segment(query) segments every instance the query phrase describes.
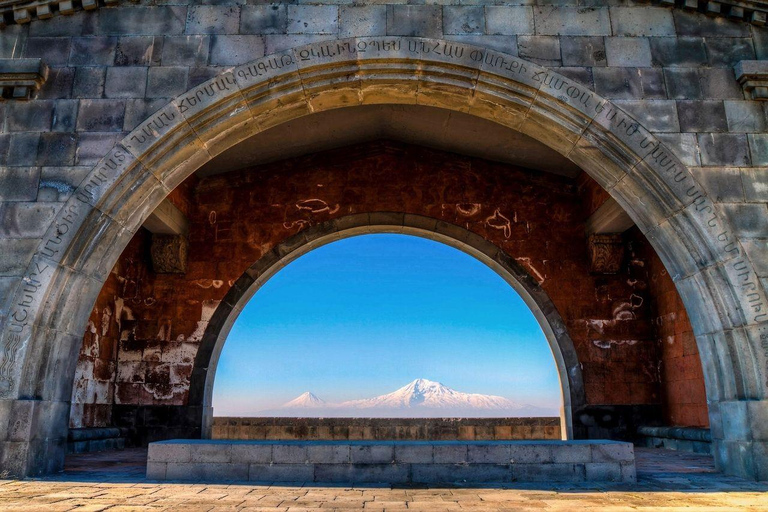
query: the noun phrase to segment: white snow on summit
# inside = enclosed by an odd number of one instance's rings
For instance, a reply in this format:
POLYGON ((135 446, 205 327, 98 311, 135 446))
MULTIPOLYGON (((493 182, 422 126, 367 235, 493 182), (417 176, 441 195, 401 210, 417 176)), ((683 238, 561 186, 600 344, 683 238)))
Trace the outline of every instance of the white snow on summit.
POLYGON ((282 405, 281 408, 308 408, 323 407, 329 404, 312 393, 308 391, 298 397, 282 405))

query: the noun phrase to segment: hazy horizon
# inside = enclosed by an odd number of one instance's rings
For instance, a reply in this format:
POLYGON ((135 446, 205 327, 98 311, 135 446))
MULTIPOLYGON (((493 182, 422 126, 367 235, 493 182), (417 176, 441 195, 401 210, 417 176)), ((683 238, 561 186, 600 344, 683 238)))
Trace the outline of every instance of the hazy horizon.
POLYGON ((308 391, 329 402, 365 399, 390 393, 417 378, 435 380, 459 392, 501 396, 515 402, 560 410, 562 397, 554 360, 547 342, 535 318, 518 294, 490 268, 463 252, 435 241, 405 235, 377 234, 344 239, 313 250, 280 270, 256 293, 236 321, 222 351, 214 383, 213 404, 215 416, 251 416, 268 409, 274 409, 308 391))

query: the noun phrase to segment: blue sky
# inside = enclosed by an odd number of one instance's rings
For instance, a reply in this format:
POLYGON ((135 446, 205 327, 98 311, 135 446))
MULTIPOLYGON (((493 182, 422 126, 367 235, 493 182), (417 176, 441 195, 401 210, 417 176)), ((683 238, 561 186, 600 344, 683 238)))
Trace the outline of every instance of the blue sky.
POLYGON ((223 349, 215 380, 213 404, 215 416, 248 415, 280 405, 308 390, 327 401, 367 398, 393 391, 418 377, 437 381, 459 391, 500 395, 521 403, 560 407, 561 394, 554 360, 546 340, 534 316, 516 292, 495 272, 469 255, 441 243, 413 236, 375 233, 346 239, 320 247, 297 259, 272 277, 253 297, 235 323, 223 349))

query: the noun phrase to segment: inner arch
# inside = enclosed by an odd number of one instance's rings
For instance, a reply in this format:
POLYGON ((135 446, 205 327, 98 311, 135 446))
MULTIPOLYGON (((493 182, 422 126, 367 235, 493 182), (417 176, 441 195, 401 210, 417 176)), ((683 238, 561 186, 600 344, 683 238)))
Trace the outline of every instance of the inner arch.
POLYGON ((396 233, 422 237, 438 241, 467 253, 492 269, 518 293, 535 317, 552 351, 562 392, 563 406, 560 413, 563 438, 573 438, 573 413, 586 403, 583 381, 576 351, 560 314, 540 286, 520 264, 507 256, 493 244, 464 228, 418 215, 382 212, 367 214, 353 214, 312 226, 283 242, 251 266, 232 287, 215 311, 203 337, 195 359, 195 366, 190 383, 190 405, 203 405, 203 436, 210 436, 213 417, 213 391, 217 368, 223 347, 235 322, 247 304, 260 288, 282 268, 312 250, 337 240, 372 233, 396 233))
POLYGON ((419 237, 393 234, 368 234, 337 241, 313 250, 280 270, 249 302, 234 325, 220 359, 213 397, 215 416, 350 417, 535 417, 560 415, 562 396, 557 372, 547 341, 536 319, 523 300, 500 276, 475 258, 439 242, 419 237), (295 401, 301 395, 312 399, 295 401), (385 394, 387 398, 368 400, 385 394))

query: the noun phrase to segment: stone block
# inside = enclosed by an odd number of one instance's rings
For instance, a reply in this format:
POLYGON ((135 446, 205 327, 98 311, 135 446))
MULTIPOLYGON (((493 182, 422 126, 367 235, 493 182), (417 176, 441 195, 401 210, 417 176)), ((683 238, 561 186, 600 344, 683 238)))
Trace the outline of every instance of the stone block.
POLYGON ((74 68, 64 67, 57 68, 49 68, 48 74, 48 78, 42 86, 37 94, 36 99, 57 99, 70 98, 72 95, 72 88, 74 80, 75 72, 74 68))
POLYGON ((460 444, 442 445, 438 444, 433 447, 433 459, 436 464, 462 464, 467 462, 467 445, 460 444))
POLYGON ((701 89, 702 98, 707 99, 743 99, 743 92, 736 80, 732 69, 726 68, 711 68, 698 70, 701 89))
POLYGON ((609 99, 666 99, 663 76, 661 70, 653 68, 597 68, 593 69, 596 92, 609 99))
POLYGON ((32 166, 36 164, 37 158, 37 152, 39 145, 40 133, 27 133, 14 133, 10 135, 10 139, 8 145, 8 149, 5 164, 9 166, 32 166))
POLYGON ((679 10, 670 11, 673 15, 677 36, 721 37, 731 38, 736 37, 749 37, 749 24, 736 21, 732 21, 722 17, 707 17, 697 13, 692 13, 679 10))
POLYGON ((52 121, 51 130, 55 132, 71 132, 75 130, 76 123, 78 102, 75 100, 68 100, 63 99, 55 101, 54 114, 52 121))
POLYGON ((107 67, 105 87, 105 96, 108 98, 140 98, 145 96, 146 90, 148 67, 107 67))
POLYGON ((409 463, 433 463, 433 444, 426 444, 403 445, 399 444, 395 446, 395 450, 394 459, 396 463, 406 464, 409 463))
POLYGON ((92 37, 77 37, 72 39, 71 50, 69 61, 70 66, 105 66, 112 65, 114 61, 117 38, 110 36, 94 36, 92 37))
POLYGON ((759 134, 749 134, 747 135, 752 165, 757 166, 768 166, 768 134, 761 133, 759 134))
POLYGON ((533 8, 535 27, 535 33, 539 35, 576 35, 589 36, 612 35, 608 8, 569 7, 553 6, 536 6, 533 8))
POLYGON ((716 202, 744 202, 744 192, 741 179, 741 174, 739 168, 725 167, 718 168, 703 168, 693 171, 695 177, 702 185, 706 190, 710 198, 716 202))
POLYGON ((317 445, 309 445, 307 448, 309 463, 336 464, 350 464, 350 445, 325 445, 319 444, 317 445))
POLYGON ((166 474, 167 464, 163 462, 148 462, 146 472, 146 478, 150 480, 166 480, 166 474))
POLYGON ((151 252, 152 268, 155 273, 160 274, 183 274, 187 272, 188 251, 189 244, 185 236, 177 235, 169 235, 153 233, 152 237, 151 252))
POLYGON ((623 67, 651 67, 651 55, 650 44, 648 38, 636 37, 607 37, 605 40, 605 45, 607 61, 608 66, 623 67))
POLYGON ((560 42, 559 38, 552 36, 518 36, 518 55, 523 58, 544 66, 561 66, 560 42))
POLYGON ((155 463, 165 463, 169 462, 176 463, 186 463, 191 462, 192 445, 188 443, 151 443, 148 448, 148 461, 155 463))
POLYGON ((510 460, 510 447, 506 444, 470 444, 467 448, 467 459, 468 463, 497 464, 509 464, 510 460))
POLYGON ((728 126, 725 108, 722 101, 677 101, 677 107, 679 118, 680 130, 684 132, 728 132, 728 126))
POLYGON ((674 22, 671 10, 665 8, 655 7, 610 7, 611 27, 614 36, 673 36, 676 34, 674 22))
POLYGON ((221 463, 178 463, 168 462, 166 468, 166 480, 193 481, 206 480, 229 481, 248 481, 249 465, 245 464, 221 463))
POLYGON ((339 6, 339 38, 373 36, 382 36, 387 34, 387 5, 365 5, 363 6, 339 6))
POLYGON ((751 38, 729 38, 707 37, 705 41, 708 59, 707 63, 711 66, 722 66, 731 68, 742 60, 755 60, 755 52, 751 38))
POLYGON ((303 464, 307 462, 308 458, 307 450, 306 446, 300 445, 295 445, 285 444, 283 445, 277 445, 273 446, 272 455, 272 461, 276 464, 303 464))
POLYGON ((695 134, 691 133, 660 133, 655 135, 666 147, 670 149, 673 153, 684 165, 691 166, 696 166, 701 165, 697 139, 695 134))
POLYGON ((41 166, 56 165, 74 165, 77 146, 77 136, 73 133, 68 132, 66 133, 45 133, 41 134, 37 153, 37 165, 41 166))
POLYGON ((319 482, 342 483, 405 483, 409 481, 409 465, 405 464, 337 464, 333 465, 316 465, 314 469, 314 481, 319 482))
POLYGON ((512 479, 516 481, 535 482, 577 482, 584 481, 586 477, 585 464, 576 464, 570 463, 556 464, 551 463, 547 464, 515 464, 511 466, 512 479))
POLYGON ((614 482, 618 482, 622 481, 622 475, 621 464, 616 462, 601 462, 599 463, 589 463, 585 464, 585 479, 589 481, 614 482))
POLYGON ((122 132, 109 132, 97 133, 89 132, 81 132, 79 135, 79 141, 75 165, 95 165, 100 159, 106 155, 109 151, 121 137, 122 132))
POLYGON ((103 35, 116 35, 120 36, 128 34, 141 35, 161 35, 166 36, 183 34, 187 15, 187 6, 122 6, 118 9, 104 9, 99 11, 96 26, 96 34, 103 35))
MULTIPOLYGON (((315 466, 311 464, 250 464, 249 469, 248 480, 252 482, 313 482, 315 474, 315 466)), ((329 465, 324 467, 333 467, 329 465)))
POLYGON ((49 66, 60 66, 67 65, 70 56, 71 38, 53 37, 31 37, 27 39, 23 54, 24 58, 40 58, 49 66))
POLYGON ((245 34, 277 34, 284 33, 287 29, 287 12, 285 4, 275 3, 260 5, 246 5, 241 7, 240 22, 240 33, 245 34))
POLYGON ((159 65, 161 62, 161 56, 163 53, 163 38, 160 36, 125 36, 119 38, 115 50, 114 64, 117 66, 142 66, 159 65))
POLYGON ((214 35, 212 38, 212 44, 210 58, 210 64, 217 66, 230 66, 244 64, 264 56, 265 44, 264 37, 256 35, 214 35))
POLYGON ((35 201, 38 194, 38 188, 40 177, 40 167, 0 167, 0 202, 13 201, 35 201))
MULTIPOLYGON (((752 264, 755 273, 760 277, 768 277, 768 241, 751 239, 746 239, 741 241, 743 247, 752 264)), ((756 419, 755 418, 760 416, 751 413, 750 418, 754 427, 756 419)), ((768 425, 768 421, 761 424, 764 425, 768 425)))
POLYGON ((653 132, 676 133, 680 131, 680 124, 678 121, 678 111, 676 102, 669 100, 650 100, 646 101, 624 100, 617 100, 616 104, 625 110, 644 126, 647 129, 653 132))
POLYGON ((6 256, 0 260, 0 277, 9 277, 22 275, 37 248, 41 240, 29 239, 0 239, 0 252, 6 256))
MULTIPOLYGON (((187 91, 188 67, 175 67, 160 66, 149 68, 148 72, 146 98, 171 98, 187 91)), ((152 112, 146 112, 147 116, 137 121, 132 127, 125 129, 132 130, 134 126, 145 119, 152 112)), ((140 100, 132 100, 127 103, 131 105, 140 100)), ((126 111, 126 123, 128 123, 128 105, 126 111)))
POLYGON ((78 131, 90 131, 94 132, 121 131, 123 126, 125 107, 125 101, 121 100, 97 99, 88 99, 86 100, 81 100, 80 103, 76 127, 78 131))
POLYGON ((707 52, 702 38, 694 37, 653 37, 649 39, 652 62, 654 66, 672 67, 682 67, 693 68, 704 65, 707 61, 707 52))
POLYGON ((483 6, 443 6, 443 34, 481 34, 485 33, 485 12, 483 6))
POLYGON ((350 452, 350 459, 352 463, 375 464, 381 463, 384 464, 392 463, 394 460, 394 444, 385 444, 383 445, 352 445, 350 452))
POLYGON ((438 38, 442 36, 442 10, 440 6, 436 5, 387 5, 387 35, 438 38))
POLYGON ((330 5, 287 5, 287 33, 292 34, 338 34, 338 6, 330 5))
MULTIPOLYGON (((768 210, 765 204, 756 204, 726 204, 720 205, 732 225, 737 235, 744 238, 768 238, 768 210)), ((722 416, 725 439, 738 440, 740 435, 744 435, 748 433, 746 406, 746 402, 731 401, 721 402, 720 411, 722 416)))
POLYGON ((190 450, 190 462, 207 464, 210 463, 227 463, 232 462, 232 444, 228 443, 192 443, 190 450))
POLYGON ((746 166, 750 164, 750 160, 746 135, 742 134, 720 133, 704 133, 697 135, 700 151, 702 165, 746 166))
POLYGON ((767 115, 765 109, 764 104, 760 102, 748 101, 725 100, 724 105, 728 130, 732 132, 744 132, 751 133, 764 132, 768 126, 766 119, 767 115))
POLYGON ((521 444, 520 445, 511 446, 510 457, 511 462, 515 464, 524 463, 552 463, 552 447, 547 445, 521 444))
POLYGON ((603 37, 586 36, 564 36, 560 38, 560 43, 563 66, 585 66, 590 67, 607 65, 605 45, 603 37))
POLYGON ((533 8, 530 6, 518 5, 520 6, 495 6, 489 5, 485 7, 486 19, 485 21, 486 33, 490 35, 531 35, 535 33, 534 24, 533 8))
POLYGON ((677 69, 664 69, 664 75, 668 97, 672 99, 692 100, 702 98, 702 93, 701 84, 699 80, 699 74, 697 69, 681 68, 677 69))
POLYGON ((272 445, 233 444, 231 452, 231 462, 236 463, 261 464, 268 464, 272 462, 272 445))
POLYGON ((430 465, 420 464, 411 464, 412 478, 413 483, 436 484, 489 483, 500 483, 512 481, 510 467, 506 464, 486 464, 474 465, 434 464, 430 465))
POLYGON ((87 67, 75 69, 75 73, 73 87, 73 97, 78 98, 103 98, 104 88, 106 78, 106 67, 87 67))
POLYGON ((46 132, 51 130, 54 103, 53 100, 38 100, 26 102, 12 102, 8 105, 7 118, 5 126, 6 130, 12 132, 17 131, 21 132, 28 131, 46 132))
POLYGON ((189 8, 187 16, 185 34, 234 34, 238 33, 240 24, 240 7, 228 5, 197 5, 189 8))
POLYGON ((181 36, 165 37, 163 42, 162 49, 161 63, 165 66, 184 66, 197 67, 204 66, 208 63, 208 59, 210 43, 210 36, 202 35, 192 35, 190 36, 181 36))
POLYGON ((552 454, 552 460, 554 465, 561 464, 570 464, 583 463, 591 460, 591 446, 588 444, 564 444, 553 447, 552 454))
POLYGON ((768 169, 762 168, 741 168, 742 178, 742 182, 744 187, 745 197, 746 201, 753 201, 768 202, 768 169))
POLYGON ((621 463, 634 461, 634 453, 633 446, 628 443, 598 443, 591 446, 591 460, 596 463, 607 462, 621 462, 621 463))

